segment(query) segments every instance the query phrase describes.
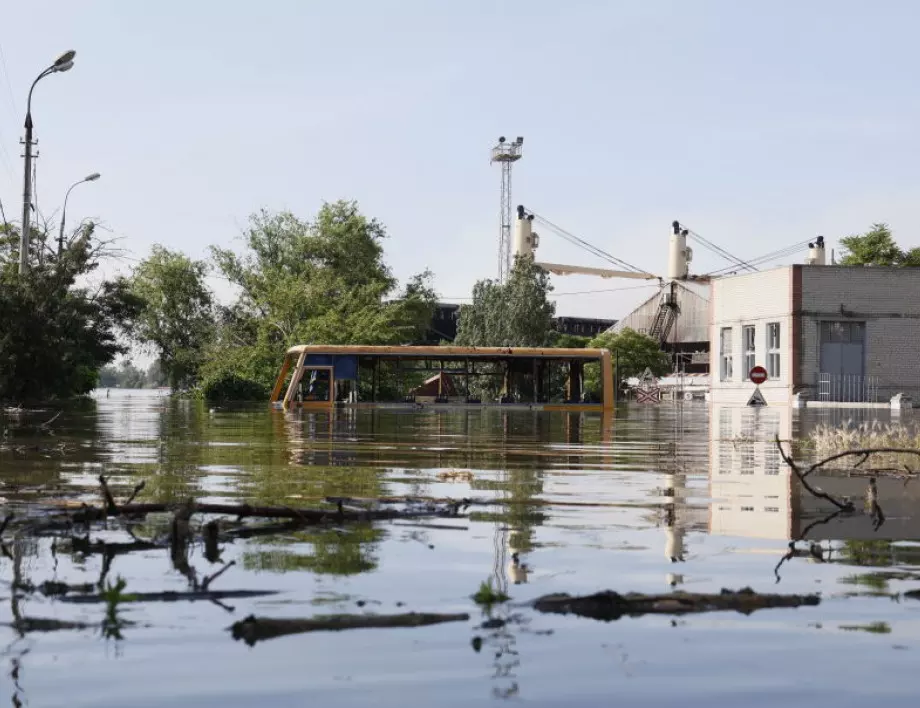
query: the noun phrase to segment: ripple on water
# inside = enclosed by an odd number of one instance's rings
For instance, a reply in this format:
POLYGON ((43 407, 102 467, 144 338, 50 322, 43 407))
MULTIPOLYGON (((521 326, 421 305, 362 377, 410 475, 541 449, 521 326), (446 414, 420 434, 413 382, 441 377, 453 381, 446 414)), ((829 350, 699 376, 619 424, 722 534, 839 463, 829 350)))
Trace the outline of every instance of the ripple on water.
MULTIPOLYGON (((125 603, 120 609, 122 640, 103 639, 104 605, 72 605, 29 592, 6 599, 0 622, 35 616, 87 623, 88 629, 18 635, 7 626, 3 662, 19 676, 15 694, 32 705, 301 705, 306 701, 338 705, 464 705, 511 697, 535 705, 609 705, 612 694, 628 705, 857 705, 872 700, 898 706, 913 698, 913 653, 920 648, 920 601, 905 594, 920 587, 920 551, 909 484, 878 532, 862 513, 817 524, 828 512, 792 485, 768 440, 805 436, 824 415, 686 406, 624 407, 613 416, 508 411, 283 413, 260 406, 210 412, 200 404, 147 393, 113 393, 90 408, 66 413, 58 422, 57 437, 69 446, 67 454, 0 453, 3 496, 31 509, 31 499, 67 488, 98 499, 98 474, 107 473, 119 500, 144 479, 143 501, 177 502, 188 497, 265 504, 314 506, 327 496, 373 499, 402 496, 477 499, 461 518, 287 529, 219 542, 217 551, 196 540, 179 571, 167 548, 170 518, 154 515, 139 523, 109 522, 109 529, 7 541, 4 581, 40 583, 49 579, 107 584, 122 576, 129 592, 179 591, 227 566, 213 588, 274 591, 278 594, 213 603, 125 603), (579 618, 536 614, 520 604, 549 592, 590 593, 606 587, 624 592, 716 591, 747 586, 770 592, 822 593, 819 607, 756 612, 626 618, 607 624, 579 618), (470 612, 470 622, 422 628, 295 635, 246 647, 230 637, 228 626, 249 614, 279 617, 407 611, 470 612), (493 609, 489 629, 470 596, 490 576, 506 586, 513 603, 493 609), (804 551, 776 568, 791 539, 806 530, 816 552, 804 551)), ((861 481, 815 477, 816 484, 859 498, 861 481)), ((226 518, 223 532, 236 528, 236 519, 226 518)))

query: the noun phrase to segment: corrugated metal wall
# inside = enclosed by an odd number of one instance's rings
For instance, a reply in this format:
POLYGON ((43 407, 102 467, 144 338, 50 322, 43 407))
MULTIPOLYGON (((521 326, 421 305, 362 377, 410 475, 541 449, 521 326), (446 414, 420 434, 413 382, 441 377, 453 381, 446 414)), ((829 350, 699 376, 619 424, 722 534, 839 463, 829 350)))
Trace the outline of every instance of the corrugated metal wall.
MULTIPOLYGON (((709 338, 708 324, 710 287, 709 283, 700 283, 675 281, 677 286, 675 290, 680 310, 677 320, 668 337, 668 343, 673 344, 708 342, 709 338)), ((618 331, 624 328, 629 328, 648 334, 659 310, 661 301, 666 293, 670 293, 670 283, 666 283, 658 293, 640 305, 632 312, 621 320, 611 330, 618 331)))

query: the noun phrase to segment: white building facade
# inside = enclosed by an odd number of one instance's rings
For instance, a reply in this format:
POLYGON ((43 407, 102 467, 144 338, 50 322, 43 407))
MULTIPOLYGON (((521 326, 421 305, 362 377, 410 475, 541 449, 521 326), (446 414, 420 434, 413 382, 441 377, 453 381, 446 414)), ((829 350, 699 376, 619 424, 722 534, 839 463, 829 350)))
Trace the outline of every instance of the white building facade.
POLYGON ((714 403, 745 404, 755 389, 747 375, 756 364, 767 369, 769 379, 759 387, 768 405, 789 405, 797 392, 811 401, 834 405, 883 403, 901 392, 920 402, 920 269, 913 268, 792 265, 765 271, 713 280, 710 307, 710 356, 711 398, 714 403))

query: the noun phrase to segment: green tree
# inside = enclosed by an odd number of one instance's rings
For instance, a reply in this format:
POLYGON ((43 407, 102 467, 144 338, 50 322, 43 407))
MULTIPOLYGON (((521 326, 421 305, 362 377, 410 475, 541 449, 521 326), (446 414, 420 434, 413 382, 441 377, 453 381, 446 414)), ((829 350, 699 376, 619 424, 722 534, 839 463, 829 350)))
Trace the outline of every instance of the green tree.
POLYGON ((847 236, 840 240, 842 246, 846 249, 839 263, 849 266, 869 265, 882 266, 896 266, 915 267, 920 266, 920 248, 914 248, 907 251, 902 250, 895 241, 888 225, 884 223, 876 223, 864 234, 847 236))
POLYGON ((581 336, 556 332, 553 336, 552 346, 555 348, 586 348, 592 338, 585 336, 581 336))
POLYGON ((495 346, 528 347, 551 346, 555 338, 553 327, 555 305, 548 300, 548 293, 552 290, 548 274, 536 265, 530 256, 517 256, 509 278, 503 285, 490 279, 476 282, 473 291, 473 303, 460 307, 457 336, 454 344, 461 346, 495 346))
POLYGON ((401 344, 416 341, 429 325, 435 302, 429 272, 412 277, 402 292, 397 291, 398 283, 384 261, 382 244, 387 232, 380 222, 362 215, 354 202, 324 203, 313 222, 306 222, 289 213, 272 214, 264 211, 250 219, 241 254, 225 248, 211 247, 217 269, 241 291, 238 300, 221 311, 218 339, 208 353, 206 376, 226 378, 227 373, 270 386, 285 350, 294 344, 401 344))
POLYGON ((0 400, 35 401, 84 395, 96 386, 99 369, 125 351, 124 339, 130 332, 141 305, 124 278, 105 279, 93 286, 86 285, 86 276, 93 272, 107 253, 108 243, 97 238, 92 222, 80 226, 65 242, 61 254, 47 246, 48 233, 34 229, 29 271, 21 276, 18 271, 19 231, 10 224, 0 225, 0 375, 0 400))
POLYGON ((117 388, 138 389, 146 387, 146 377, 145 372, 136 367, 129 361, 123 360, 120 366, 108 365, 102 368, 99 372, 99 379, 98 386, 101 388, 117 388))
MULTIPOLYGON (((661 350, 658 341, 653 338, 629 328, 625 328, 617 332, 603 332, 589 342, 588 347, 608 349, 615 358, 618 380, 614 383, 617 387, 628 378, 641 375, 647 367, 654 375, 659 376, 668 373, 671 367, 670 358, 667 353, 661 350)), ((597 393, 600 388, 598 365, 588 365, 585 374, 585 390, 597 393)))
POLYGON ((206 264, 193 260, 181 253, 155 245, 150 256, 137 266, 132 276, 132 290, 145 304, 134 333, 139 341, 149 346, 156 352, 162 370, 166 373, 171 387, 176 389, 195 384, 203 358, 204 348, 212 337, 213 327, 212 295, 204 280, 207 270, 206 264))

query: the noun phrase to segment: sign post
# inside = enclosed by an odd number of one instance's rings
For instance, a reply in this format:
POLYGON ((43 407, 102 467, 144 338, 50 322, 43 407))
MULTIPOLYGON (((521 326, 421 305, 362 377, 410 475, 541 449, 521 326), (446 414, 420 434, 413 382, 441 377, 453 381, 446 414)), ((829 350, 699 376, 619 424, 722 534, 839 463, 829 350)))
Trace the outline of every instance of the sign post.
POLYGON ((759 407, 766 406, 767 403, 759 387, 763 383, 767 380, 768 374, 764 366, 753 366, 749 373, 749 379, 754 383, 756 387, 753 393, 747 403, 748 406, 759 407))
POLYGON ((660 388, 656 386, 657 381, 650 368, 646 368, 640 378, 640 383, 636 390, 636 401, 639 403, 649 403, 656 404, 661 401, 660 388))

